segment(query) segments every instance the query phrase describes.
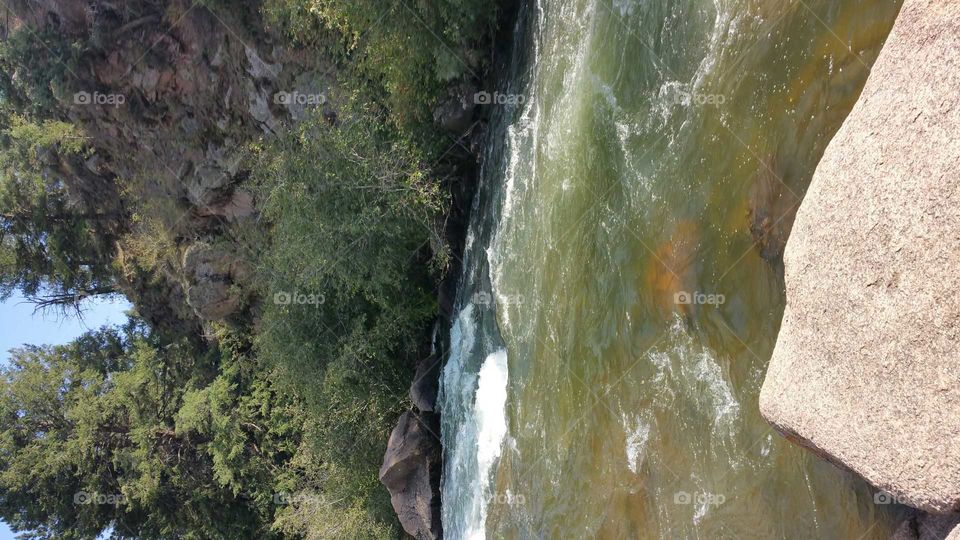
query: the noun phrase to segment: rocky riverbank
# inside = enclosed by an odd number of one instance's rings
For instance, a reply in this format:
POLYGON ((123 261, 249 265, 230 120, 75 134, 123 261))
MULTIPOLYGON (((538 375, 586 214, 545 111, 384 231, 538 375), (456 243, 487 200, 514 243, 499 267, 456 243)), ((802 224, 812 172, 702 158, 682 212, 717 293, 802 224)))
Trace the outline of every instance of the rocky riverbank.
POLYGON ((409 393, 412 407, 402 415, 391 434, 379 478, 391 495, 391 502, 405 531, 417 539, 438 539, 443 537, 441 518, 441 480, 443 465, 443 452, 440 435, 440 411, 437 405, 440 371, 449 354, 449 329, 452 323, 454 305, 462 269, 462 262, 471 207, 479 179, 481 152, 486 143, 489 110, 476 102, 475 94, 483 88, 497 88, 506 74, 511 42, 509 33, 521 2, 504 2, 497 26, 500 30, 495 39, 491 67, 481 80, 451 88, 447 100, 434 109, 434 119, 437 125, 457 141, 452 148, 460 157, 450 185, 451 205, 444 228, 445 242, 454 254, 447 272, 437 289, 437 299, 440 309, 430 349, 432 353, 419 362, 409 393))

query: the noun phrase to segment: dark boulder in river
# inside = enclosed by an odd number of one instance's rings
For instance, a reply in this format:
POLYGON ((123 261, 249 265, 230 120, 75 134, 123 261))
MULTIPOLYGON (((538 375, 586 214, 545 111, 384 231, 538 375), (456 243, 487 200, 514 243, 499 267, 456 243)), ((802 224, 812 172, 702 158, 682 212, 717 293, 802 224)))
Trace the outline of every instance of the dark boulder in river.
POLYGON ((442 468, 442 448, 438 437, 440 430, 439 417, 436 413, 408 411, 401 416, 390 437, 387 449, 379 475, 380 480, 390 493, 393 507, 405 531, 419 540, 442 538, 439 487, 442 468))

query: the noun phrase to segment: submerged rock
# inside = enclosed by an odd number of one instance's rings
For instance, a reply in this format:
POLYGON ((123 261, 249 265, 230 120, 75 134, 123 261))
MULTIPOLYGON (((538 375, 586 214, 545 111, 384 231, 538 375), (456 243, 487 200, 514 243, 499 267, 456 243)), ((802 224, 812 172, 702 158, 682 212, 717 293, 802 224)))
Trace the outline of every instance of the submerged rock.
POLYGON ((788 187, 781 169, 775 159, 769 159, 760 162, 750 190, 747 220, 756 246, 762 258, 773 264, 779 263, 799 205, 800 197, 788 187))
POLYGON ((784 255, 787 304, 778 340, 760 396, 761 412, 776 428, 795 441, 852 470, 901 501, 931 513, 960 512, 960 266, 960 90, 960 3, 923 0, 907 0, 857 103, 825 153, 799 211, 784 255))
POLYGON ((439 437, 439 416, 433 413, 408 411, 401 416, 396 427, 392 431, 379 475, 380 480, 390 493, 392 504, 402 526, 406 532, 419 540, 442 538, 439 488, 441 475, 442 451, 439 437))
POLYGON ((430 355, 419 362, 417 366, 414 378, 409 391, 411 401, 419 411, 435 412, 437 399, 439 390, 439 382, 442 363, 435 355, 430 355))

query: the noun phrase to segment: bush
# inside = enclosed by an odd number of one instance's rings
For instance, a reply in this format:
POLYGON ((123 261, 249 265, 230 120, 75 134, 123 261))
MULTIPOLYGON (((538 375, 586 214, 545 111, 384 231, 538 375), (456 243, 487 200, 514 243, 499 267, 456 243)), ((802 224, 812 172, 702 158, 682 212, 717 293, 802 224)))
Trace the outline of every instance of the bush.
POLYGON ((319 47, 349 60, 342 75, 354 80, 353 87, 377 87, 395 125, 429 141, 429 135, 434 133, 430 111, 453 80, 464 78, 478 78, 485 64, 484 47, 490 40, 498 13, 498 3, 467 0, 438 0, 415 2, 384 2, 380 0, 267 0, 264 8, 267 20, 283 31, 293 40, 307 46, 319 47))
MULTIPOLYGON (((417 356, 437 309, 431 285, 429 241, 445 203, 435 182, 431 181, 415 149, 371 107, 354 108, 341 125, 334 126, 319 118, 257 150, 253 180, 269 230, 268 248, 258 256, 259 280, 264 306, 257 338, 257 352, 263 360, 278 368, 287 387, 303 399, 308 425, 303 452, 315 457, 301 476, 315 480, 298 487, 338 502, 333 506, 356 517, 362 509, 361 530, 394 527, 395 521, 385 489, 379 485, 377 474, 390 431, 400 413, 408 407, 406 395, 417 356)), ((318 506, 305 504, 287 513, 286 526, 314 522, 313 518, 295 512, 315 512, 318 506)))

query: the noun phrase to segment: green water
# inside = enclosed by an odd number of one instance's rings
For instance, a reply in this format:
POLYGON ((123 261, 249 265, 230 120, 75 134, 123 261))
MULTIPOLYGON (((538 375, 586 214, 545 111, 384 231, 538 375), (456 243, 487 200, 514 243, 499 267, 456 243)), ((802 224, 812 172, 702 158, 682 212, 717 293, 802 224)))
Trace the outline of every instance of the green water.
POLYGON ((861 482, 782 439, 760 416, 756 400, 777 334, 785 302, 780 255, 795 212, 824 149, 854 103, 899 9, 899 1, 717 1, 541 0, 528 11, 513 82, 524 103, 496 112, 483 186, 475 206, 461 295, 461 316, 452 335, 454 353, 441 380, 445 447, 444 524, 448 537, 579 538, 887 538, 895 525, 894 509, 875 503, 872 491, 861 482), (477 291, 491 291, 493 302, 478 301, 477 291))

